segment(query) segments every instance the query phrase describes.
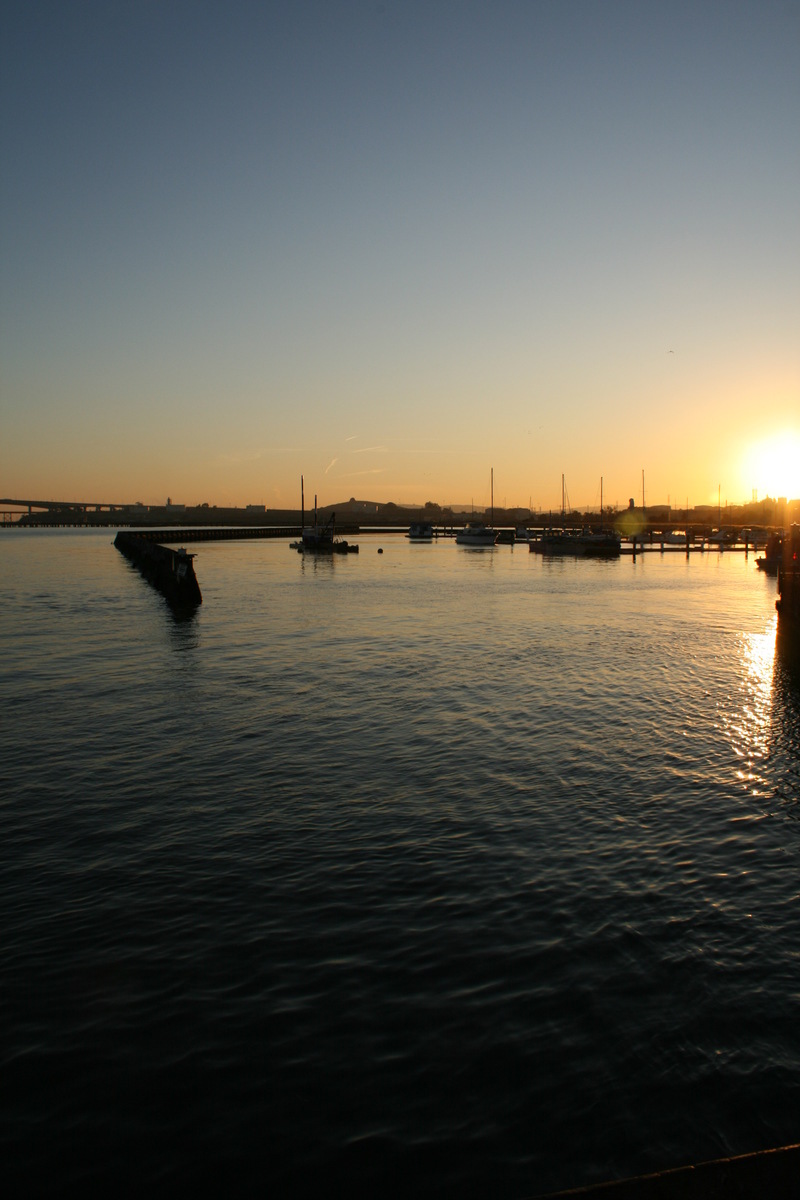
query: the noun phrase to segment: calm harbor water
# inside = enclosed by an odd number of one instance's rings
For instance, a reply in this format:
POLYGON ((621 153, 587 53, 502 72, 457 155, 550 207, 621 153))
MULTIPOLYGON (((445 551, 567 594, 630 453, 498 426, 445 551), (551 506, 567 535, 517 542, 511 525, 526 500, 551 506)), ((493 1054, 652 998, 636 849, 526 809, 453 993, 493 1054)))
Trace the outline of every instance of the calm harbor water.
POLYGON ((2 897, 2 1158, 13 1182, 30 1192, 115 1183, 158 1190, 211 1180, 229 1189, 338 1183, 425 1195, 529 1195, 799 1140, 800 1116, 800 688, 776 646, 775 584, 741 554, 647 555, 613 562, 547 561, 519 546, 475 553, 448 542, 413 546, 400 536, 362 537, 360 555, 313 561, 278 541, 201 544, 195 566, 205 602, 192 619, 182 621, 112 546, 113 532, 0 532, 0 893, 2 897))

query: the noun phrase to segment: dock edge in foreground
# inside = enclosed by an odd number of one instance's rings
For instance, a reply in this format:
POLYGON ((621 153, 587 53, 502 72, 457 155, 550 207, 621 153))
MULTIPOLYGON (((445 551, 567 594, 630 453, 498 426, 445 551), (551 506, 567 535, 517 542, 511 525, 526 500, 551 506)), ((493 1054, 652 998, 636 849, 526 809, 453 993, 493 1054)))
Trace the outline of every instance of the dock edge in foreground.
POLYGON ((794 1145, 727 1158, 635 1177, 625 1180, 594 1185, 543 1195, 537 1200, 724 1200, 781 1200, 800 1195, 800 1143, 794 1145))

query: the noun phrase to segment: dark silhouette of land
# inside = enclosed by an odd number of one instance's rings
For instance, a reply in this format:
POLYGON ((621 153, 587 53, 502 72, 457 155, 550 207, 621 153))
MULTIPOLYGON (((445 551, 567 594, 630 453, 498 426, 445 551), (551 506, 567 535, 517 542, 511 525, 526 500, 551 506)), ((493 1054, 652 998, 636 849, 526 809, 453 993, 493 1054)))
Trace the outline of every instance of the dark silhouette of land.
MULTIPOLYGON (((122 527, 140 528, 237 526, 298 528, 301 524, 301 509, 268 509, 264 506, 226 507, 205 504, 190 506, 180 504, 152 505, 71 501, 67 502, 20 499, 0 499, 1 524, 23 527, 39 526, 122 527)), ((691 529, 698 532, 719 528, 780 529, 800 517, 800 501, 766 499, 742 505, 710 505, 679 509, 665 505, 631 506, 626 509, 604 508, 602 515, 597 509, 570 512, 494 507, 492 521, 498 527, 566 525, 576 527, 586 524, 605 523, 623 529, 626 521, 634 521, 641 530, 691 529)), ((443 528, 462 525, 474 516, 473 510, 441 506, 430 501, 421 506, 352 499, 318 508, 318 520, 327 520, 334 511, 339 529, 402 528, 423 519, 443 528)), ((306 522, 310 519, 311 509, 305 509, 306 522)), ((487 510, 477 509, 482 516, 487 510)))

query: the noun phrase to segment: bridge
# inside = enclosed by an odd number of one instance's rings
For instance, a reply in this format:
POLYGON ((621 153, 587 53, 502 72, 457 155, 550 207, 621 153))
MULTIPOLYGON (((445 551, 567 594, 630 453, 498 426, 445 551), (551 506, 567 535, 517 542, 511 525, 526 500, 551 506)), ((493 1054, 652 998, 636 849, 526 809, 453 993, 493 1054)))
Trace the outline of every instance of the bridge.
POLYGON ((97 502, 97 500, 42 500, 14 499, 6 496, 0 498, 0 516, 3 521, 16 521, 22 513, 20 510, 28 512, 29 517, 36 512, 50 512, 61 515, 69 514, 73 516, 80 515, 85 516, 87 512, 126 512, 137 508, 137 504, 113 504, 97 502))
POLYGON ((136 507, 135 505, 120 503, 94 502, 76 501, 77 502, 62 501, 0 498, 0 506, 12 506, 16 509, 22 508, 31 513, 33 509, 48 511, 117 511, 136 507))
POLYGON ((86 520, 87 513, 101 513, 112 514, 119 513, 132 514, 147 512, 147 505, 113 502, 60 501, 23 498, 0 498, 0 522, 5 523, 14 523, 24 514, 33 515, 35 511, 40 514, 51 514, 62 518, 71 517, 75 523, 81 523, 86 520))

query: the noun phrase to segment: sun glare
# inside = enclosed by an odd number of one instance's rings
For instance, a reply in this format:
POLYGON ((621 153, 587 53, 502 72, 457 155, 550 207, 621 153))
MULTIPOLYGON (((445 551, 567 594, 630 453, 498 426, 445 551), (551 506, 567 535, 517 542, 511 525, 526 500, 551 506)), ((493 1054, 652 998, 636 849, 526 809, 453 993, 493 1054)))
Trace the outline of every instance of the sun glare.
POLYGON ((745 485, 757 490, 759 500, 765 497, 795 499, 800 498, 800 434, 792 430, 785 430, 767 439, 760 440, 751 447, 745 459, 744 477, 745 485))

